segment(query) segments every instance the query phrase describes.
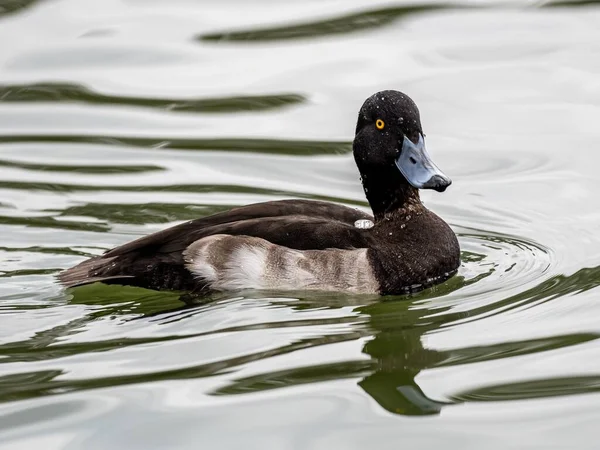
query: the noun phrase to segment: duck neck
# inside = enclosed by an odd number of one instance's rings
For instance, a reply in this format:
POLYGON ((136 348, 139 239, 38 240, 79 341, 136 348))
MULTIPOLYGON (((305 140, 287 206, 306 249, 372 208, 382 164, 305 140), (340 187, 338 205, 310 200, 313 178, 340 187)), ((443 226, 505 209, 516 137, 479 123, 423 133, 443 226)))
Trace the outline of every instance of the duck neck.
POLYGON ((365 193, 371 207, 376 222, 396 216, 401 216, 409 210, 411 206, 422 206, 418 190, 407 183, 397 170, 391 171, 388 175, 379 170, 376 172, 368 173, 361 173, 361 179, 365 193))

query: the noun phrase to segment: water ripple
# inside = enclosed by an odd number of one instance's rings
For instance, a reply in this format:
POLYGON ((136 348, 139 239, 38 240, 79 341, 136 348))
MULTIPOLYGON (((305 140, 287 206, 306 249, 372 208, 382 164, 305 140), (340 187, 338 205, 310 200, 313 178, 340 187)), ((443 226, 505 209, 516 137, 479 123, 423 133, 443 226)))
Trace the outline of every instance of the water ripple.
POLYGON ((570 395, 577 395, 600 392, 600 375, 592 375, 590 376, 574 376, 558 378, 543 378, 526 381, 494 385, 468 391, 453 395, 453 400, 460 402, 468 401, 473 402, 486 402, 509 401, 536 399, 570 395))
POLYGON ((116 146, 126 146, 142 148, 174 149, 181 150, 214 150, 244 152, 284 154, 297 155, 339 154, 351 152, 352 142, 338 141, 312 141, 273 139, 254 139, 250 138, 240 139, 233 138, 213 139, 204 139, 200 138, 190 139, 167 137, 136 137, 101 135, 63 135, 59 134, 37 135, 6 135, 0 135, 0 143, 65 143, 108 144, 116 146))
POLYGON ((15 103, 49 102, 54 103, 81 103, 93 105, 121 105, 135 107, 144 107, 176 112, 205 113, 229 113, 251 111, 255 112, 276 109, 306 102, 306 98, 299 94, 287 94, 244 96, 222 98, 190 99, 171 99, 132 97, 101 94, 83 86, 74 84, 48 83, 37 83, 35 84, 11 85, 0 85, 0 102, 15 103))
POLYGON ((600 273, 596 160, 599 136, 595 122, 598 102, 597 1, 424 1, 387 5, 382 1, 220 2, 128 0, 123 2, 1 0, 0 161, 0 437, 3 445, 112 448, 125 440, 136 448, 158 448, 170 438, 181 444, 161 447, 221 446, 274 448, 392 446, 400 433, 431 442, 415 443, 418 448, 459 447, 487 448, 491 436, 501 448, 511 432, 519 444, 534 436, 546 448, 581 437, 592 447, 595 435, 580 432, 597 417, 600 273), (110 248, 183 221, 254 202, 294 198, 326 200, 368 210, 351 153, 357 108, 367 95, 384 88, 404 89, 419 103, 434 158, 456 183, 445 195, 423 191, 424 203, 453 226, 462 247, 462 263, 456 277, 413 295, 383 297, 306 292, 244 291, 194 298, 185 294, 97 284, 66 291, 56 282, 55 272, 110 248), (538 433, 541 414, 570 432, 538 433), (441 415, 433 421, 400 417, 441 415), (112 425, 92 435, 99 420, 112 425))
POLYGON ((444 3, 438 4, 418 4, 372 10, 350 14, 336 18, 293 25, 280 26, 268 28, 226 32, 209 33, 198 35, 197 40, 212 42, 234 41, 249 42, 278 41, 290 39, 301 39, 318 38, 323 36, 358 32, 391 24, 397 20, 421 13, 459 8, 460 6, 444 3))
POLYGON ((0 6, 0 17, 4 16, 9 14, 18 12, 33 5, 40 0, 3 0, 0 6))

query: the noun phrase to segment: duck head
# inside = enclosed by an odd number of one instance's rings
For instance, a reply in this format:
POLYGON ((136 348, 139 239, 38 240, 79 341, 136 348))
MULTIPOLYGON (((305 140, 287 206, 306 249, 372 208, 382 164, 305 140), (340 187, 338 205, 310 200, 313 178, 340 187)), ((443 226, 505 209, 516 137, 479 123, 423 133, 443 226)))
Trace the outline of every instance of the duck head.
POLYGON ((354 157, 361 176, 364 189, 376 217, 404 206, 408 201, 419 201, 418 189, 431 189, 442 192, 451 184, 451 180, 434 164, 426 150, 419 111, 415 103, 406 95, 398 91, 386 90, 377 93, 368 98, 360 108, 353 147, 354 157))

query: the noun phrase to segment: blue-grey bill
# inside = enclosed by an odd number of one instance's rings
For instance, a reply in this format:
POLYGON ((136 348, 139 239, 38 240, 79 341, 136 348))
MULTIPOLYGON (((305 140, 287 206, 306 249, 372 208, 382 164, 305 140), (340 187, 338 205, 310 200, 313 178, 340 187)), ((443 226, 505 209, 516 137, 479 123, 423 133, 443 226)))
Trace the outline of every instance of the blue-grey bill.
POLYGON ((427 152, 424 141, 423 136, 419 133, 419 141, 415 144, 405 136, 402 149, 399 156, 395 162, 400 171, 409 183, 414 187, 420 189, 433 189, 439 192, 443 192, 451 183, 451 179, 444 174, 433 162, 427 152))

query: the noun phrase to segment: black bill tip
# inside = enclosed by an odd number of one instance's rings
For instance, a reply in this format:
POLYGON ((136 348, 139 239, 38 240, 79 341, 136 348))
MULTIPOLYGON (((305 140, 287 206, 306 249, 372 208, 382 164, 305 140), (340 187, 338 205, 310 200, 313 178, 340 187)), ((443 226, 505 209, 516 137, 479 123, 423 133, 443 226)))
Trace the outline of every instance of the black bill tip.
POLYGON ((423 188, 428 189, 432 189, 438 192, 444 192, 452 183, 451 179, 447 177, 440 175, 436 174, 429 179, 424 185, 423 188))

